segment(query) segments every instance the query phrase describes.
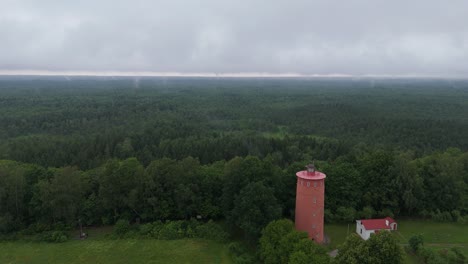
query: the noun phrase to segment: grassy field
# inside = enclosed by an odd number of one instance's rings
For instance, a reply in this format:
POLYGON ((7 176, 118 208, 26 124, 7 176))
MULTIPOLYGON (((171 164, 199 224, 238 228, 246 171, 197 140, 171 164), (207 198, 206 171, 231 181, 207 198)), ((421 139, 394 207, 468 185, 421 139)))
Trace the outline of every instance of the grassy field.
POLYGON ((406 243, 411 236, 419 234, 423 236, 425 243, 444 244, 468 244, 468 225, 464 225, 453 223, 439 223, 427 221, 400 220, 402 221, 398 221, 398 230, 397 235, 399 235, 401 243, 406 243))
POLYGON ((232 263, 226 245, 211 241, 191 239, 164 241, 166 240, 132 239, 115 240, 89 239, 84 241, 76 240, 58 244, 27 242, 0 242, 0 263, 232 263))
MULTIPOLYGON (((18 241, 12 242, 0 242, 0 263, 232 263, 226 244, 222 244, 211 241, 196 239, 170 240, 132 239, 111 240, 105 239, 105 235, 109 233, 110 229, 101 228, 94 230, 87 230, 91 237, 85 241, 73 240, 59 244, 42 243, 18 241)), ((437 249, 459 247, 468 257, 468 226, 451 223, 438 223, 429 221, 411 220, 398 220, 398 231, 394 233, 398 238, 402 246, 406 245, 409 238, 414 235, 419 234, 423 236, 426 247, 437 249)), ((331 239, 329 249, 333 249, 344 242, 347 235, 355 232, 355 224, 339 224, 326 224, 325 229, 326 235, 331 239)), ((414 257, 405 254, 405 263, 417 263, 414 257)))
POLYGON ((334 249, 344 242, 346 238, 349 233, 353 233, 355 230, 355 225, 351 224, 349 224, 349 232, 348 229, 348 224, 325 224, 324 232, 326 236, 328 236, 330 240, 329 248, 334 249))
MULTIPOLYGON (((454 223, 441 223, 429 221, 413 220, 397 220, 398 224, 398 231, 394 232, 403 246, 408 243, 409 238, 414 235, 421 234, 423 237, 425 246, 430 248, 439 249, 447 249, 453 247, 459 247, 467 257, 468 255, 468 225, 462 225, 454 223)), ((343 243, 348 233, 348 224, 327 224, 325 227, 325 234, 330 237, 330 248, 336 248, 339 244, 343 243)), ((405 255, 405 259, 406 263, 414 263, 414 259, 410 256, 405 255)), ((349 233, 355 233, 355 224, 349 224, 349 233)))

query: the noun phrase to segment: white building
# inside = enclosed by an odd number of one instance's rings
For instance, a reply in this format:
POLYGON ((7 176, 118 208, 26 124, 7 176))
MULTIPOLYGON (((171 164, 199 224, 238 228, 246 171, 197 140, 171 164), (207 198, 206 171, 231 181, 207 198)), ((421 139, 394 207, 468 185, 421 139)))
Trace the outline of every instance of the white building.
POLYGON ((387 218, 379 219, 370 219, 356 220, 356 233, 358 234, 365 240, 369 239, 372 233, 373 234, 378 232, 381 230, 386 230, 390 231, 397 230, 397 224, 395 220, 390 217, 385 217, 387 218))

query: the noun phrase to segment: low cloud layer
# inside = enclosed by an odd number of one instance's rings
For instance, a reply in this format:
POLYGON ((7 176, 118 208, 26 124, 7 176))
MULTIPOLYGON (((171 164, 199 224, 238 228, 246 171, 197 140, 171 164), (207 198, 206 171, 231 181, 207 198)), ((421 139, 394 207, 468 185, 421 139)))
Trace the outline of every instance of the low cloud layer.
POLYGON ((468 1, 460 0, 443 1, 433 0, 394 1, 382 0, 356 0, 344 1, 332 0, 314 1, 284 0, 266 1, 181 0, 161 1, 137 0, 130 1, 108 0, 93 1, 89 0, 72 1, 34 0, 0 0, 0 71, 20 71, 25 70, 102 72, 107 71, 203 73, 261 73, 280 74, 289 73, 306 74, 387 75, 464 76, 468 75, 468 1))

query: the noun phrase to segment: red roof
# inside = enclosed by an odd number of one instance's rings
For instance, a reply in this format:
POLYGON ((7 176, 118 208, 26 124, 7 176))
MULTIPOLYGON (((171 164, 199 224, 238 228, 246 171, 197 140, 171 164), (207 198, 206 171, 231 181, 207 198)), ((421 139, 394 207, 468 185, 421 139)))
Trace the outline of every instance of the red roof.
POLYGON ((366 229, 367 230, 390 229, 391 229, 390 225, 391 223, 395 223, 396 221, 390 217, 385 217, 387 218, 379 219, 367 219, 359 220, 366 229), (388 225, 386 224, 386 220, 388 220, 388 225))

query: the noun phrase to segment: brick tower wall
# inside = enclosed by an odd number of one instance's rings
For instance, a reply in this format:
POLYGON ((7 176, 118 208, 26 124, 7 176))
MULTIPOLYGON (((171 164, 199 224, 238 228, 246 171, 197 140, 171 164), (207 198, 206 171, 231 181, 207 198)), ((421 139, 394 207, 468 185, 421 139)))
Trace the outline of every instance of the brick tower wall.
POLYGON ((318 172, 314 172, 314 174, 319 174, 323 175, 323 178, 317 177, 319 179, 309 179, 314 177, 303 178, 300 176, 306 174, 311 175, 306 171, 302 171, 297 174, 296 206, 295 217, 295 225, 297 230, 304 231, 308 233, 309 238, 319 243, 322 243, 324 239, 324 208, 325 174, 318 172))

